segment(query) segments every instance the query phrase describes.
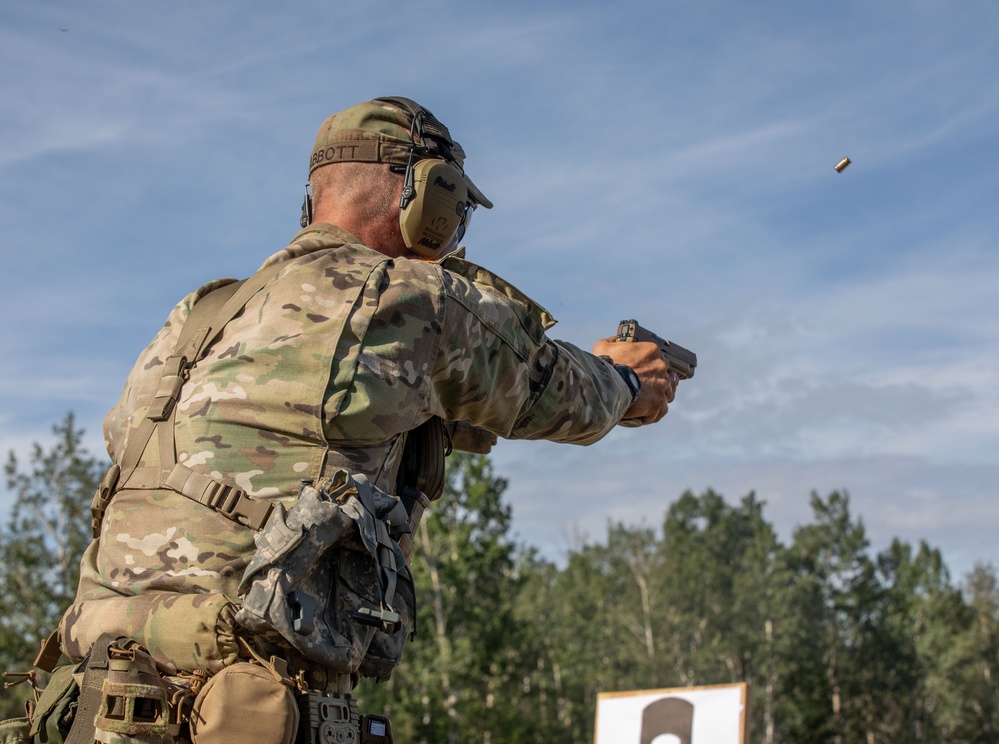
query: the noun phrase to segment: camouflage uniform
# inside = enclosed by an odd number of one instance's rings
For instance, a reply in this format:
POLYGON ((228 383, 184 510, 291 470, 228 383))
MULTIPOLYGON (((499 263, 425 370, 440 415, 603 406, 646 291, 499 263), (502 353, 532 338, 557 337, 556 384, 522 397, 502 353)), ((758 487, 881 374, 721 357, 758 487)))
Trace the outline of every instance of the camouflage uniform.
MULTIPOLYGON (((376 486, 392 492, 406 434, 433 416, 472 423, 503 437, 590 444, 614 428, 632 401, 629 389, 611 365, 571 345, 546 338, 553 321, 546 311, 500 278, 454 255, 435 262, 390 258, 363 245, 350 233, 329 224, 314 224, 264 263, 284 266, 227 326, 183 387, 175 425, 177 460, 191 469, 243 489, 251 498, 294 502, 300 478, 319 479, 339 468, 364 475, 376 486)), ((70 658, 81 659, 100 632, 115 631, 145 643, 163 670, 219 670, 237 657, 232 616, 241 576, 254 551, 253 532, 170 490, 125 484, 110 503, 100 536, 85 553, 78 596, 60 625, 63 649, 70 658)), ((183 299, 132 369, 121 400, 105 419, 105 435, 110 455, 118 462, 153 399, 163 366, 196 299, 219 284, 214 281, 183 299)), ((136 473, 159 470, 157 446, 149 445, 136 473)))

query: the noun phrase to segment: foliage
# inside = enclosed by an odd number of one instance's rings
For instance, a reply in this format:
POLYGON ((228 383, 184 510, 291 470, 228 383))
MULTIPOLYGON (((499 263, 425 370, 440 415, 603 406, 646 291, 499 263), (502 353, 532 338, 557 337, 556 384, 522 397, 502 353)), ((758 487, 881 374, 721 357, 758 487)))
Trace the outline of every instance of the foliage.
MULTIPOLYGON (((979 565, 959 586, 952 581, 940 553, 925 543, 913 547, 899 540, 873 555, 862 521, 852 516, 848 493, 811 494, 813 518, 782 544, 753 492, 733 504, 714 491, 682 494, 669 508, 658 528, 610 523, 604 540, 577 545, 556 565, 511 538, 511 510, 502 498, 507 485, 484 456, 458 454, 451 458, 445 495, 428 510, 416 538, 415 574, 419 605, 417 629, 402 666, 386 684, 362 683, 357 692, 363 711, 388 713, 398 742, 535 742, 592 740, 596 698, 600 692, 742 682, 750 684, 751 741, 772 744, 809 741, 850 742, 997 742, 999 719, 999 580, 992 566, 979 565)), ((8 522, 0 532, 0 661, 9 669, 26 669, 42 637, 52 630, 75 588, 79 556, 88 540, 88 504, 100 472, 96 462, 80 447, 81 433, 70 415, 54 429, 56 442, 48 449, 34 446, 26 470, 11 453, 6 467, 8 487, 16 495, 8 522)), ((0 712, 13 716, 18 704, 7 694, 0 712)))
MULTIPOLYGON (((64 420, 53 427, 54 441, 48 449, 37 443, 32 446, 26 468, 11 451, 5 465, 7 488, 15 495, 7 525, 0 530, 0 583, 5 589, 0 595, 0 670, 23 671, 29 669, 43 639, 55 629, 62 613, 75 594, 81 556, 90 539, 89 505, 101 475, 101 466, 81 445, 83 430, 76 428, 74 416, 70 412, 64 420)), ((6 694, 0 702, 0 715, 10 716, 21 707, 6 694)))
POLYGON ((962 589, 953 585, 939 552, 922 543, 915 549, 897 540, 885 551, 872 556, 863 523, 852 516, 848 493, 812 494, 813 521, 797 529, 790 544, 783 546, 763 514, 764 505, 751 493, 732 506, 716 492, 685 493, 669 508, 660 531, 611 522, 604 541, 576 546, 561 568, 508 541, 509 511, 499 507, 502 488, 490 489, 476 478, 497 484, 483 459, 458 461, 463 488, 490 493, 489 501, 470 501, 455 488, 422 537, 423 600, 436 606, 441 588, 430 577, 437 576, 457 590, 446 593, 446 612, 423 608, 436 636, 408 659, 380 696, 360 694, 369 711, 384 704, 408 741, 591 741, 598 692, 744 682, 750 685, 751 740, 768 743, 811 741, 854 742, 994 741, 997 699, 992 677, 999 659, 999 585, 992 567, 978 567, 962 589), (502 546, 503 561, 487 571, 470 563, 488 552, 470 536, 484 519, 494 526, 485 545, 502 546), (455 621, 466 612, 480 618, 482 602, 503 624, 479 628, 455 621))

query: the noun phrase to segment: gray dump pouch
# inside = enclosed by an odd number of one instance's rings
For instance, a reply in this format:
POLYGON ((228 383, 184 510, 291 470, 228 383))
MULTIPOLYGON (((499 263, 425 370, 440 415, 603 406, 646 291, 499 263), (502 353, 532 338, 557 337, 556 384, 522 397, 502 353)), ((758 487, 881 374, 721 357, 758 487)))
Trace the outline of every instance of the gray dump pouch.
POLYGON ((296 504, 288 510, 279 505, 255 539, 257 550, 244 574, 239 592, 245 597, 235 620, 252 633, 290 645, 302 656, 340 674, 385 677, 400 659, 364 659, 376 634, 403 638, 397 649, 399 658, 415 614, 412 578, 390 529, 406 529, 408 515, 399 500, 371 486, 364 477, 340 470, 316 487, 309 481, 303 481, 296 504))

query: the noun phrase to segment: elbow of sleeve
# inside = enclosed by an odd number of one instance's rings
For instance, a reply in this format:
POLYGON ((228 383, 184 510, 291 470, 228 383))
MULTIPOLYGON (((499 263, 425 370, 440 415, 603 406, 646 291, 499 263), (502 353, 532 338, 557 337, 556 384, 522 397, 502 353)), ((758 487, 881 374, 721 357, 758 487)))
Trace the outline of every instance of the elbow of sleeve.
POLYGON ((622 379, 610 366, 591 357, 596 363, 588 367, 583 363, 588 355, 580 357, 583 352, 569 346, 565 352, 558 354, 540 392, 532 398, 532 405, 518 420, 511 434, 511 438, 542 439, 584 445, 598 441, 616 426, 631 403, 631 395, 622 379))

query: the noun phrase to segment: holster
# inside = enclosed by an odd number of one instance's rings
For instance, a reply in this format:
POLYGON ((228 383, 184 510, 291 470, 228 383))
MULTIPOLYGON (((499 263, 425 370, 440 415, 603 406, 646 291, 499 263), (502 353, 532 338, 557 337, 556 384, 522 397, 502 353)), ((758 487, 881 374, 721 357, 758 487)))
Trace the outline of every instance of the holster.
POLYGON ((449 431, 440 417, 432 417, 421 425, 407 434, 397 481, 397 493, 406 487, 422 492, 431 501, 438 499, 443 492, 445 481, 445 458, 451 451, 451 441, 449 431))

